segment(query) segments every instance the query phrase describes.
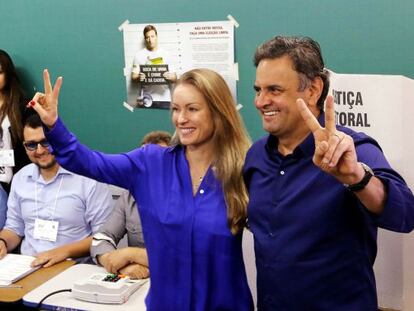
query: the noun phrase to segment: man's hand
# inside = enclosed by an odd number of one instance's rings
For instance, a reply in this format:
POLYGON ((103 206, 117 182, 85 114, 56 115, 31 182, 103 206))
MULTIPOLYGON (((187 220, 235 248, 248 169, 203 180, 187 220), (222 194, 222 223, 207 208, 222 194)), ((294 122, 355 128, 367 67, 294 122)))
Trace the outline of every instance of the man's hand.
POLYGON ((121 269, 132 263, 131 251, 132 251, 130 247, 125 247, 127 248, 123 248, 111 251, 111 252, 100 255, 98 258, 99 263, 109 272, 114 273, 116 274, 120 272, 121 269))
POLYGON ((50 77, 47 69, 43 70, 44 88, 44 93, 37 92, 32 99, 29 104, 39 115, 43 123, 51 129, 55 123, 58 117, 58 99, 60 90, 62 83, 62 77, 58 77, 53 88, 50 81, 50 77))
POLYGON ((321 127, 316 118, 308 108, 303 99, 298 99, 297 104, 303 118, 309 128, 313 134, 315 141, 315 152, 313 158, 313 163, 324 171, 334 176, 341 182, 347 184, 353 184, 358 182, 364 177, 364 172, 361 166, 358 162, 354 143, 352 137, 336 129, 335 120, 334 104, 332 96, 328 96, 326 105, 325 120, 325 127, 321 127))
POLYGON ((130 277, 132 279, 141 279, 148 278, 150 274, 148 268, 142 265, 138 264, 131 264, 119 270, 119 273, 130 277))
POLYGON ((165 72, 163 75, 163 76, 167 81, 174 82, 177 80, 177 76, 176 73, 172 72, 165 72))
POLYGON ((7 254, 7 249, 6 245, 4 241, 0 240, 0 259, 4 258, 7 254))
POLYGON ((53 249, 48 251, 42 252, 35 255, 36 259, 31 263, 32 268, 33 267, 41 265, 44 267, 49 267, 55 264, 65 260, 69 257, 69 254, 64 251, 60 248, 56 248, 58 249, 53 249))
POLYGON ((142 82, 146 79, 146 75, 144 73, 140 72, 139 75, 139 81, 142 82))

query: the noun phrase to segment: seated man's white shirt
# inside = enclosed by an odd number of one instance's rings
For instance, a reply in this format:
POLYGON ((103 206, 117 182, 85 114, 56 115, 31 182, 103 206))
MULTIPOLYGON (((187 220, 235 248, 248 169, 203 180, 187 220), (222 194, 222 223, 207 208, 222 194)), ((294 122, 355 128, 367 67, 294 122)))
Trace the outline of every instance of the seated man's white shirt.
POLYGON ((55 177, 46 183, 40 173, 39 168, 34 164, 29 164, 23 168, 14 176, 8 201, 7 221, 4 228, 12 231, 23 238, 21 246, 21 254, 32 255, 83 239, 95 233, 106 220, 110 214, 114 204, 107 184, 98 183, 94 180, 72 173, 60 167, 55 177), (34 232, 35 222, 36 218, 59 222, 56 242, 34 238, 34 232))

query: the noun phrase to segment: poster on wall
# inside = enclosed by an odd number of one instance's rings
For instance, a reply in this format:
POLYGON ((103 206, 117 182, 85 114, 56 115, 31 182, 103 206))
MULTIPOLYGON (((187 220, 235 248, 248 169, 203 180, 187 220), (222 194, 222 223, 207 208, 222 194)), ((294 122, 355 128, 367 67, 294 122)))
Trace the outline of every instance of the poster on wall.
POLYGON ((377 140, 390 163, 396 170, 400 171, 410 186, 414 188, 414 172, 411 168, 409 158, 414 156, 414 144, 411 138, 412 118, 414 114, 414 80, 402 76, 392 75, 339 74, 334 72, 330 72, 330 93, 334 98, 335 105, 336 123, 367 134, 377 140))
POLYGON ((131 108, 162 109, 169 109, 171 100, 171 91, 175 82, 183 72, 195 68, 209 68, 221 74, 228 84, 236 100, 236 81, 234 73, 234 24, 229 21, 210 21, 208 22, 174 23, 135 24, 127 24, 123 26, 124 49, 125 65, 124 71, 127 97, 126 102, 131 108))
MULTIPOLYGON (((334 98, 337 124, 349 127, 359 132, 364 132, 378 141, 391 166, 399 172, 410 187, 414 190, 414 172, 412 162, 414 158, 413 122, 414 110, 414 80, 403 76, 393 75, 340 74, 331 72, 331 87, 329 92, 334 98)), ((402 235, 381 229, 378 232, 378 252, 374 267, 376 278, 379 305, 391 307, 395 309, 401 309, 402 303, 402 275, 408 275, 403 269, 403 244, 402 235)))

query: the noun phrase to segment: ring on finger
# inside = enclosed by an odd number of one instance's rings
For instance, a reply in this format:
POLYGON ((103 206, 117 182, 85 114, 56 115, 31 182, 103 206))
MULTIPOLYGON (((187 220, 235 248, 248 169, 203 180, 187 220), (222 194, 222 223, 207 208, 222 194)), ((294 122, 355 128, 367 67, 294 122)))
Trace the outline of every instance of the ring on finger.
POLYGON ((336 133, 333 133, 332 135, 337 137, 339 140, 340 143, 344 138, 344 136, 341 136, 336 133))

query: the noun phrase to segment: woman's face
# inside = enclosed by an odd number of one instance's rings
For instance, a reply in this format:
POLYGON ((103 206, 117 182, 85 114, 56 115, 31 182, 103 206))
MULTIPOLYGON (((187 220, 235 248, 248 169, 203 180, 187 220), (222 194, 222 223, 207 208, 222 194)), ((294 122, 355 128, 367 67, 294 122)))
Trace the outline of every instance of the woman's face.
POLYGON ((211 139, 212 139, 214 131, 214 124, 212 114, 205 98, 195 87, 189 84, 180 84, 175 89, 173 94, 171 107, 172 111, 172 121, 175 126, 177 133, 182 144, 191 148, 196 147, 204 146, 212 143, 211 139))
POLYGON ((5 73, 2 68, 2 66, 0 63, 0 92, 4 89, 6 82, 6 77, 5 73))

